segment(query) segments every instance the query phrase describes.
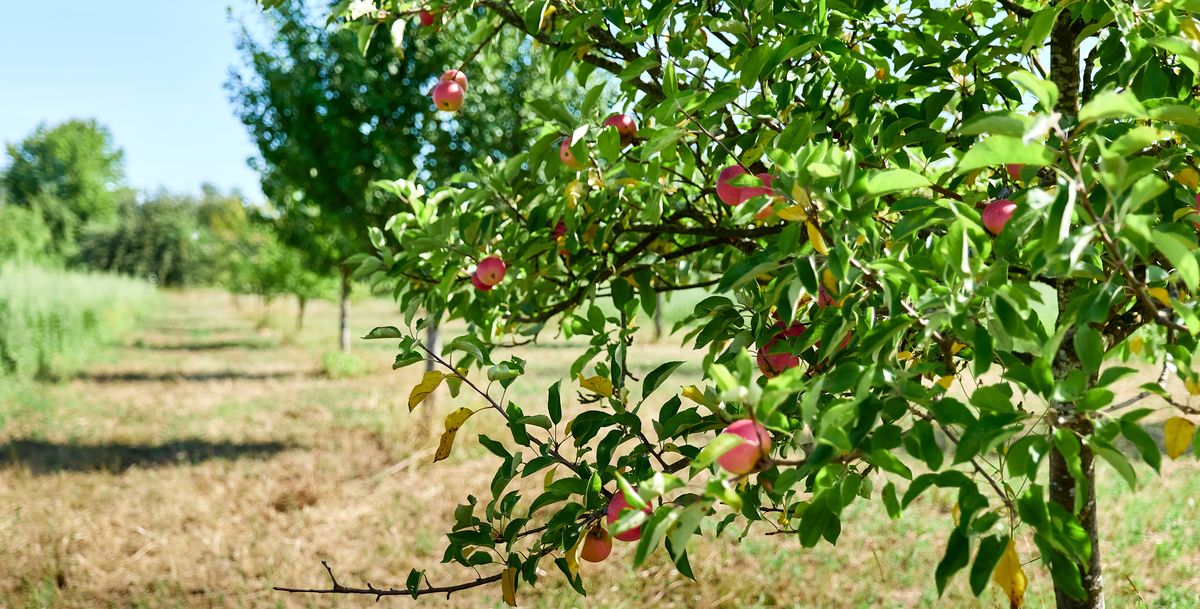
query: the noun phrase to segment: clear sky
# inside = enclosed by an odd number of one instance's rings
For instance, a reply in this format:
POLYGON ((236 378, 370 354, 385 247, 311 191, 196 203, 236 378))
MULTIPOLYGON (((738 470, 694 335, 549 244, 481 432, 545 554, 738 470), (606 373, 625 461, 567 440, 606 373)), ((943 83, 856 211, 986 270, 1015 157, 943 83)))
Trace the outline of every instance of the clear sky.
MULTIPOLYGON (((174 191, 194 193, 207 181, 225 189, 236 187, 255 200, 262 198, 257 177, 245 163, 255 151, 246 131, 234 115, 223 86, 231 67, 239 61, 229 9, 236 15, 255 15, 253 0, 0 0, 0 143, 18 142, 41 122, 53 123, 73 118, 94 118, 111 129, 116 144, 124 150, 128 183, 137 189, 167 188, 174 191)), ((7 155, 2 155, 0 166, 8 164, 7 155)))

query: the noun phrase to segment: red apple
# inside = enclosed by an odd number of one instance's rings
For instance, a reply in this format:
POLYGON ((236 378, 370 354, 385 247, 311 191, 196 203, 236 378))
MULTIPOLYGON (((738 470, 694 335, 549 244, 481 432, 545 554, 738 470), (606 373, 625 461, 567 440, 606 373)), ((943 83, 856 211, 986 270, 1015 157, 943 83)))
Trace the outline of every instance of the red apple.
POLYGON ((428 10, 421 10, 419 13, 419 22, 422 27, 428 27, 434 25, 437 16, 436 13, 428 10))
POLYGON ((1009 176, 1014 180, 1019 180, 1022 168, 1022 164, 1006 164, 1006 170, 1009 176))
POLYGON ((604 125, 614 127, 619 134, 622 145, 627 145, 633 142, 637 135, 637 127, 632 118, 625 114, 613 114, 604 121, 604 125))
POLYGON ((982 213, 982 221, 988 231, 997 235, 1001 232, 1012 216, 1016 208, 1016 204, 1010 200, 1006 199, 998 199, 988 204, 982 213))
POLYGON ((831 306, 836 306, 838 305, 837 301, 833 298, 823 285, 819 287, 819 291, 817 299, 817 304, 818 308, 825 308, 831 306))
POLYGON ((436 107, 443 111, 454 112, 460 109, 464 101, 464 89, 456 82, 452 80, 441 80, 434 88, 432 92, 432 98, 436 107))
POLYGON ((585 536, 580 554, 581 559, 591 562, 600 562, 606 559, 610 554, 613 546, 612 537, 602 527, 596 526, 584 534, 585 536))
POLYGON ((734 422, 725 428, 722 433, 736 435, 742 437, 744 441, 719 457, 717 462, 722 468, 731 473, 737 475, 745 474, 753 471, 760 460, 769 454, 773 442, 769 433, 759 422, 748 419, 743 419, 734 422))
POLYGON ((774 327, 780 330, 759 349, 757 355, 757 363, 760 370, 767 378, 772 378, 788 369, 798 366, 800 360, 798 356, 778 347, 777 343, 799 336, 805 331, 805 327, 797 321, 785 329, 782 322, 777 322, 774 327))
POLYGON ((716 191, 719 199, 726 204, 732 206, 737 206, 756 196, 763 195, 770 195, 775 192, 770 186, 773 177, 766 173, 757 174, 764 187, 740 187, 729 184, 737 177, 749 173, 746 169, 739 165, 733 165, 722 170, 718 177, 716 191))
POLYGON ((570 138, 564 138, 560 146, 560 158, 563 164, 571 169, 578 170, 584 166, 575 156, 571 149, 570 138))
POLYGON ((483 291, 490 291, 493 286, 485 283, 480 279, 477 273, 473 273, 470 277, 471 284, 478 290, 483 291))
POLYGON ((483 283, 489 286, 494 286, 500 283, 506 275, 506 265, 500 257, 496 256, 488 256, 479 262, 477 266, 476 274, 483 283))
MULTIPOLYGON (((623 492, 618 490, 613 496, 607 509, 607 522, 610 526, 619 519, 623 511, 628 509, 632 509, 627 501, 623 492)), ((639 526, 614 536, 615 539, 628 542, 640 540, 641 534, 641 526, 639 526)), ((648 505, 644 510, 647 514, 652 513, 648 505)))
POLYGON ((464 93, 468 90, 468 81, 466 76, 461 70, 451 69, 453 70, 448 70, 443 73, 440 79, 442 81, 454 81, 461 87, 464 93))

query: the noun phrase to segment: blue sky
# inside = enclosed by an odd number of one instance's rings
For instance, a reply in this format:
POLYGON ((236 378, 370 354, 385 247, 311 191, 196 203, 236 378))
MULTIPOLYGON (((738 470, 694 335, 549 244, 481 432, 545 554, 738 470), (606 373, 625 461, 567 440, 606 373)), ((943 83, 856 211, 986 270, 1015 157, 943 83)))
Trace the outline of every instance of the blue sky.
POLYGON ((122 0, 102 2, 81 0, 0 0, 3 17, 0 21, 0 143, 18 142, 41 122, 53 123, 73 118, 94 118, 111 128, 116 144, 125 151, 127 181, 137 189, 165 188, 181 192, 198 192, 200 184, 207 181, 225 189, 236 187, 254 199, 262 198, 257 177, 245 163, 255 151, 246 131, 234 115, 223 86, 229 70, 239 60, 234 41, 235 27, 227 14, 254 16, 254 0, 122 0))

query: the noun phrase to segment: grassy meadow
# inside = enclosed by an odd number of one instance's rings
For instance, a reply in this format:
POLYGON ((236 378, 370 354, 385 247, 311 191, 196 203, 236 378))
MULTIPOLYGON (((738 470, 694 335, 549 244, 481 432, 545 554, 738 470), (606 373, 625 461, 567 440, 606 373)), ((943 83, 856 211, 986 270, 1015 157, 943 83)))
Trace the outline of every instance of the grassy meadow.
POLYGON ((34 265, 0 264, 0 375, 43 379, 60 379, 71 375, 95 356, 97 348, 121 337, 152 304, 156 292, 151 285, 134 279, 96 273, 45 269, 34 265))
MULTIPOLYGON (((393 372, 390 341, 355 342, 356 353, 365 363, 361 375, 326 374, 322 362, 333 343, 335 310, 328 302, 311 305, 304 331, 295 331, 291 308, 277 302, 267 324, 257 303, 213 291, 163 292, 149 317, 121 344, 103 349, 65 383, 49 384, 18 377, 0 382, 0 609, 130 607, 308 608, 377 606, 373 598, 286 595, 270 590, 273 585, 327 586, 320 560, 327 559, 343 584, 401 585, 410 567, 427 567, 434 585, 474 579, 460 568, 437 565, 455 505, 469 494, 486 495, 495 460, 471 441, 477 433, 499 430, 499 421, 483 413, 467 422, 450 460, 430 465, 442 416, 455 406, 481 406, 478 397, 449 398, 444 389, 411 415, 405 402, 420 367, 393 372)), ((597 609, 655 608, 1007 608, 993 588, 976 600, 961 576, 940 600, 932 579, 952 518, 953 495, 931 492, 919 499, 900 521, 889 521, 881 505, 857 502, 847 511, 840 546, 801 550, 798 543, 759 524, 744 537, 705 535, 690 552, 698 583, 681 577, 660 554, 636 571, 630 567, 633 548, 617 546, 608 562, 583 567, 590 596, 576 597, 550 562, 538 588, 518 590, 521 607, 597 609)), ((1101 503, 1109 608, 1185 609, 1200 606, 1200 469, 1193 459, 1167 463, 1160 477, 1143 467, 1144 492, 1136 496, 1102 464, 1101 503)), ((506 396, 534 412, 544 409, 544 386, 563 375, 583 343, 560 341, 520 348, 532 378, 516 383, 506 396)), ((500 607, 499 587, 476 589, 449 598, 383 599, 383 606, 500 607)), ((697 360, 670 337, 639 345, 629 357, 646 371, 665 359, 697 360)), ((388 302, 370 300, 356 303, 352 318, 356 335, 400 319, 388 302)), ((1025 566, 1031 578, 1027 608, 1053 607, 1048 578, 1036 563, 1025 566)), ((669 385, 700 376, 699 365, 689 364, 669 385)), ((1022 541, 1021 556, 1032 557, 1032 545, 1022 541)), ((541 475, 523 483, 541 484, 541 475)))

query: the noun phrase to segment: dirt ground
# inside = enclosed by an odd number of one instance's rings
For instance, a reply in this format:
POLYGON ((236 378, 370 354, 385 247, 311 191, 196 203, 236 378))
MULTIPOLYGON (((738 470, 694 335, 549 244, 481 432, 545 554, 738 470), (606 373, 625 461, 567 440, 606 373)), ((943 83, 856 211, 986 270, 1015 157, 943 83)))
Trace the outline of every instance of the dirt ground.
MULTIPOLYGON (((430 465, 441 416, 453 407, 478 404, 478 398, 438 395, 437 404, 409 414, 405 400, 419 370, 391 371, 392 345, 379 341, 354 346, 371 371, 357 378, 333 379, 322 373, 321 356, 333 346, 335 310, 328 304, 312 305, 305 331, 293 331, 293 308, 277 304, 268 324, 259 305, 214 292, 167 292, 158 311, 125 345, 108 349, 80 377, 61 385, 10 382, 0 389, 0 609, 124 607, 374 607, 375 599, 290 595, 270 590, 275 585, 320 586, 328 583, 319 560, 328 560, 344 584, 402 585, 409 568, 428 568, 435 585, 471 580, 476 574, 438 564, 454 507, 470 493, 485 494, 496 462, 470 441, 497 422, 472 419, 449 461, 430 465)), ((848 511, 840 546, 801 550, 795 541, 763 535, 769 528, 753 529, 744 540, 708 535, 691 551, 698 582, 681 577, 662 556, 631 570, 632 547, 618 547, 608 562, 584 570, 589 597, 574 596, 550 562, 538 588, 520 590, 521 606, 597 608, 912 607, 1008 607, 994 589, 975 600, 961 576, 940 601, 932 577, 950 523, 953 496, 931 492, 899 521, 890 521, 880 506, 859 501, 848 511)), ((1192 608, 1200 606, 1200 467, 1191 459, 1165 465, 1161 477, 1142 467, 1144 491, 1135 496, 1107 469, 1101 487, 1106 575, 1112 607, 1192 608)), ((543 409, 546 380, 564 375, 578 344, 525 349, 532 375, 539 378, 507 396, 543 409)), ((464 608, 500 606, 499 588, 484 588, 449 598, 384 599, 382 604, 464 608)), ((371 326, 395 323, 398 316, 385 301, 365 301, 354 306, 354 333, 361 337, 371 326)), ((697 359, 666 338, 635 353, 634 360, 697 359)), ((1048 579, 1036 563, 1025 566, 1032 578, 1028 607, 1052 607, 1048 579)))

